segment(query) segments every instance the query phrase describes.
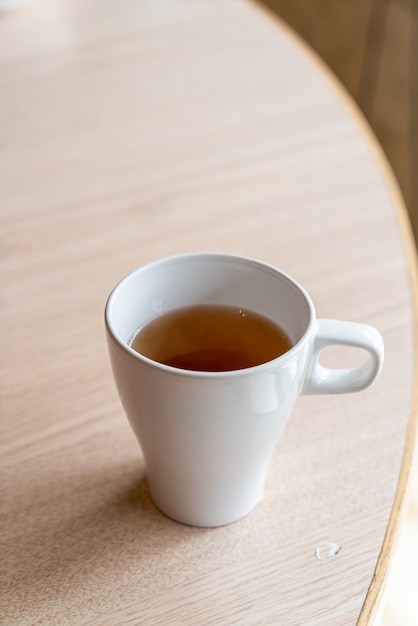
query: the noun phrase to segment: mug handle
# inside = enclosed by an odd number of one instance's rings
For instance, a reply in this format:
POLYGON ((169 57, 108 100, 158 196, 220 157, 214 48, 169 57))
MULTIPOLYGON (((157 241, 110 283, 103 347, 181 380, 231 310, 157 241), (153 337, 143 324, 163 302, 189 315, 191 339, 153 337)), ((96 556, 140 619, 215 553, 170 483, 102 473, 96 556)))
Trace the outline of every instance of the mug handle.
POLYGON ((355 392, 363 390, 373 384, 382 369, 384 357, 384 346, 381 334, 373 327, 366 325, 352 322, 323 319, 317 319, 312 352, 305 375, 305 379, 302 389, 302 395, 315 394, 335 394, 355 392), (319 362, 320 353, 324 348, 335 345, 356 347, 369 352, 369 357, 365 364, 358 367, 346 369, 335 369, 322 366, 319 362))

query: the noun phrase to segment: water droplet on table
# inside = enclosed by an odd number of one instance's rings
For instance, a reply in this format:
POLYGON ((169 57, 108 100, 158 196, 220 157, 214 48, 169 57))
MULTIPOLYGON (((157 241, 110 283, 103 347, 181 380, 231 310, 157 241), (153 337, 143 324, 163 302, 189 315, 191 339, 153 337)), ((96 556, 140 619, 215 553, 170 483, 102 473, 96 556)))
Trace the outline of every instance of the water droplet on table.
POLYGON ((327 541, 323 541, 316 547, 314 552, 316 559, 322 561, 332 557, 336 555, 340 550, 340 546, 335 543, 327 541))

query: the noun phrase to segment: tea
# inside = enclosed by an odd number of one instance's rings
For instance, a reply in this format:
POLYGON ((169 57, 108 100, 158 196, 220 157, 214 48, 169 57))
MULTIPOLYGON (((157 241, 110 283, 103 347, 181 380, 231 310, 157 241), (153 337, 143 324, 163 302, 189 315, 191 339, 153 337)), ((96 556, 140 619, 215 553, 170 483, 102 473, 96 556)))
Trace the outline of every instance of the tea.
POLYGON ((155 361, 177 368, 196 371, 215 372, 238 370, 255 366, 277 358, 292 347, 291 341, 283 329, 267 318, 257 313, 237 307, 205 304, 175 309, 154 319, 141 328, 133 338, 130 346, 137 352, 155 361))

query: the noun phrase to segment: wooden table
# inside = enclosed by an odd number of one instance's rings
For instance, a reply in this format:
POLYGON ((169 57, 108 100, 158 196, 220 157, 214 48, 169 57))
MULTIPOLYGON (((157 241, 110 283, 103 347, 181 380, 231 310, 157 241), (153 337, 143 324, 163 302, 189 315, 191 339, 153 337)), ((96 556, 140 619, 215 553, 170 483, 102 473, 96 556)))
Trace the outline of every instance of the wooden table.
MULTIPOLYGON (((0 21, 1 276, 2 438, 2 613, 5 625, 63 624, 226 625, 366 624, 375 614, 390 559, 412 449, 415 420, 409 417, 418 397, 414 380, 415 326, 412 248, 400 196, 378 147, 346 96, 314 56, 285 27, 257 5, 241 0, 208 1, 33 0, 0 21), (103 310, 107 295, 118 279, 137 266, 158 257, 189 250, 219 250, 256 257, 287 270, 306 286, 316 303, 318 315, 364 322, 377 326, 385 338, 386 364, 378 383, 366 392, 346 396, 301 398, 272 459, 264 501, 242 522, 216 529, 189 528, 171 521, 158 512, 149 498, 141 453, 121 408, 112 379, 104 337, 103 310), (323 561, 315 558, 315 549, 326 540, 339 545, 338 554, 323 561)), ((329 353, 329 361, 337 362, 339 354, 329 353)), ((349 352, 344 362, 358 358, 349 352)))

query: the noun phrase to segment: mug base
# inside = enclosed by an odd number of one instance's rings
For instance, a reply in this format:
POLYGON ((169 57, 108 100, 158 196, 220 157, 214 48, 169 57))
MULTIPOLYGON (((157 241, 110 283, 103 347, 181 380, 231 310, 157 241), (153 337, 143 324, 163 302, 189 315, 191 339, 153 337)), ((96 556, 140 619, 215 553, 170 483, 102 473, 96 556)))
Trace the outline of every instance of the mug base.
POLYGON ((256 500, 252 499, 250 504, 246 501, 245 503, 228 510, 216 508, 195 506, 184 509, 162 502, 158 495, 154 493, 150 486, 150 495, 153 502, 160 512, 170 519, 178 523, 193 527, 204 528, 213 528, 226 526, 239 521, 251 513, 258 505, 263 498, 263 493, 259 494, 256 500))

